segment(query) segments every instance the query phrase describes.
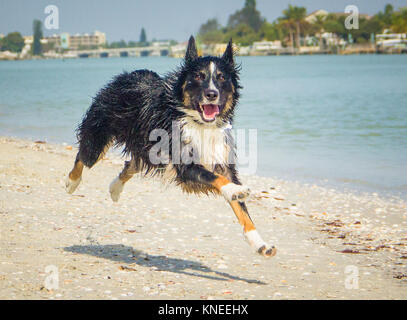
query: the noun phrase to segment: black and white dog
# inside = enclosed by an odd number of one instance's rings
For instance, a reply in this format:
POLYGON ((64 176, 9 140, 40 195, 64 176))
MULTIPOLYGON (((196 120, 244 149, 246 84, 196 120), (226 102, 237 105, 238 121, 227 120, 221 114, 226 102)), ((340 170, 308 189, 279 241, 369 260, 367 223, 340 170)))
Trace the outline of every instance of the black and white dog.
POLYGON ((239 97, 239 69, 234 62, 232 42, 229 43, 222 57, 199 57, 197 51, 194 38, 190 37, 185 58, 179 69, 163 77, 149 70, 137 70, 131 73, 123 73, 116 77, 97 94, 77 130, 79 149, 74 166, 66 182, 67 193, 73 193, 80 183, 84 166, 91 167, 102 157, 111 145, 124 146, 124 153, 131 156, 131 160, 125 162, 124 169, 110 185, 109 190, 113 201, 117 202, 125 184, 135 173, 157 174, 178 185, 187 192, 221 194, 230 204, 240 223, 243 227, 244 235, 257 252, 267 257, 275 255, 277 249, 266 244, 259 235, 248 213, 244 200, 251 191, 240 183, 234 163, 230 159, 230 155, 234 153, 235 147, 230 131, 234 113, 239 97), (159 138, 151 139, 157 129, 167 133, 159 138), (164 143, 166 139, 170 148, 157 150, 157 144, 164 143), (179 132, 175 134, 174 127, 179 127, 179 132), (173 147, 179 143, 179 152, 173 147))

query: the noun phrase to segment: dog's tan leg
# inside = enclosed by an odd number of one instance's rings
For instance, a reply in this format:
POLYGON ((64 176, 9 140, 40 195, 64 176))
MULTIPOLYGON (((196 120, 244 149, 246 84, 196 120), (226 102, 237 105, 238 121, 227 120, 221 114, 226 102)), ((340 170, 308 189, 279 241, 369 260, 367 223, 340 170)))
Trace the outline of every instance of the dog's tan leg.
MULTIPOLYGON (((70 194, 71 194, 76 190, 80 183, 82 179, 82 174, 84 166, 84 164, 79 158, 79 153, 78 153, 75 160, 74 166, 70 173, 69 174, 65 185, 66 187, 66 191, 70 194)), ((102 160, 105 154, 106 154, 110 147, 110 143, 105 146, 104 150, 100 153, 98 158, 95 164, 101 160, 102 160)))
POLYGON ((123 191, 124 185, 128 180, 130 180, 137 171, 134 161, 132 157, 131 161, 126 161, 124 167, 122 171, 111 183, 109 187, 109 191, 112 199, 115 203, 119 200, 121 192, 123 191))
POLYGON ((269 257, 274 256, 277 251, 274 246, 270 246, 266 243, 264 241, 259 234, 256 229, 248 213, 244 202, 232 201, 231 200, 230 204, 239 222, 243 227, 244 234, 250 245, 255 248, 258 253, 264 256, 269 257))
POLYGON ((250 192, 248 188, 233 183, 223 176, 218 176, 218 178, 214 180, 213 185, 227 200, 232 208, 239 222, 243 227, 244 234, 250 245, 255 248, 258 253, 264 256, 269 257, 274 256, 277 252, 274 246, 267 245, 260 236, 255 227, 249 215, 245 203, 241 201, 248 196, 250 192))
POLYGON ((236 200, 242 201, 247 198, 250 194, 250 189, 247 187, 233 183, 227 178, 221 175, 217 175, 219 176, 214 180, 213 185, 225 198, 228 202, 234 201, 238 201, 236 200))
POLYGON ((72 194, 80 184, 84 165, 81 160, 78 159, 78 156, 75 161, 73 169, 70 172, 66 181, 66 191, 70 194, 72 194))

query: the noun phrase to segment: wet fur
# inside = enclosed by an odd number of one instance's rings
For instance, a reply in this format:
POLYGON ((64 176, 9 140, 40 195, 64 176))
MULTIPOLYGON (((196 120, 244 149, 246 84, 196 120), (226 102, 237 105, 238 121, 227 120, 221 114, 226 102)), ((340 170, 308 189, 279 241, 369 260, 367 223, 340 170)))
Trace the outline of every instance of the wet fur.
MULTIPOLYGON (((93 166, 110 143, 124 147, 123 153, 134 158, 136 170, 145 174, 160 175, 171 178, 187 192, 204 193, 217 191, 206 183, 214 177, 204 177, 202 182, 190 178, 200 165, 196 164, 175 164, 171 162, 173 148, 169 148, 170 164, 152 164, 149 159, 149 150, 158 142, 149 140, 150 132, 157 128, 164 129, 169 135, 170 147, 172 142, 172 121, 178 122, 181 127, 181 137, 190 136, 191 131, 195 134, 199 133, 199 128, 215 130, 217 134, 222 136, 217 142, 224 140, 222 148, 234 151, 234 144, 227 129, 233 122, 234 111, 239 98, 239 67, 234 64, 233 57, 233 52, 225 52, 224 57, 194 57, 187 53, 186 58, 178 69, 162 77, 153 71, 145 70, 137 70, 130 73, 124 72, 116 77, 97 94, 77 130, 77 134, 79 145, 78 159, 84 163, 89 168, 93 166), (227 78, 227 84, 219 84, 219 91, 223 90, 222 85, 227 86, 224 91, 229 93, 223 97, 224 107, 214 123, 208 124, 202 122, 196 115, 194 107, 200 97, 199 87, 188 81, 192 75, 207 67, 212 62, 227 78)), ((226 158, 222 161, 216 161, 208 166, 202 163, 204 167, 214 173, 222 174, 228 177, 232 182, 240 184, 234 164, 228 164, 226 158)), ((192 138, 188 141, 182 143, 193 143, 201 140, 192 138)))
POLYGON ((83 166, 91 167, 101 159, 111 144, 122 146, 124 154, 131 155, 131 160, 127 162, 119 175, 110 185, 109 190, 113 201, 118 201, 124 185, 136 172, 162 176, 168 181, 180 185, 184 191, 196 193, 220 193, 228 201, 241 225, 248 241, 257 252, 267 257, 275 255, 276 249, 267 245, 260 237, 250 217, 244 202, 250 192, 249 188, 242 186, 238 178, 234 162, 235 145, 230 131, 234 113, 239 97, 239 68, 234 64, 232 42, 229 43, 222 57, 198 57, 194 39, 191 37, 184 61, 179 68, 163 77, 149 70, 139 70, 129 73, 125 72, 115 78, 97 94, 77 130, 79 149, 74 166, 67 179, 66 188, 68 193, 73 193, 80 183, 83 166), (155 129, 164 129, 170 138, 167 162, 155 164, 150 161, 150 151, 158 142, 150 140, 150 133, 155 129), (172 141, 181 141, 179 154, 173 154, 172 141), (189 164, 181 160, 183 155, 195 155, 193 162, 189 164), (173 122, 179 126, 179 137, 172 136, 173 122), (191 154, 190 148, 199 151, 191 154))

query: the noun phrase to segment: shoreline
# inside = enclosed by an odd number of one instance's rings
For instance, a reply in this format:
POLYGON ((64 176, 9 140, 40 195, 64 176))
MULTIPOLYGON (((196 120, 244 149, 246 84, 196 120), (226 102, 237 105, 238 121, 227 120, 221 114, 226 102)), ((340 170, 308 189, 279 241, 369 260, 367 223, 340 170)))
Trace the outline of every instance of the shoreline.
POLYGON ((0 136, 0 214, 2 218, 0 246, 4 259, 0 266, 0 297, 4 299, 91 299, 95 298, 106 299, 305 299, 407 299, 407 203, 400 199, 386 199, 377 194, 355 194, 317 186, 257 176, 242 176, 242 181, 254 191, 247 204, 252 217, 265 240, 275 244, 278 250, 277 257, 266 260, 252 252, 243 239, 240 228, 232 212, 220 197, 202 197, 184 194, 172 185, 164 186, 155 179, 133 178, 126 187, 118 204, 112 202, 108 194, 108 185, 121 169, 124 160, 110 152, 94 169, 85 171, 82 184, 74 195, 66 194, 63 185, 74 159, 76 149, 69 145, 36 142, 0 136), (53 264, 59 268, 60 285, 58 290, 44 289, 45 267, 53 264), (344 287, 346 266, 357 266, 359 287, 352 289, 344 287))
MULTIPOLYGON (((239 55, 237 53, 236 57, 263 57, 286 56, 320 56, 331 55, 338 56, 361 55, 403 55, 407 54, 407 50, 402 50, 398 52, 386 52, 382 51, 368 52, 347 52, 339 53, 329 52, 331 53, 323 52, 317 52, 295 53, 286 53, 288 52, 280 53, 261 54, 239 55)), ((35 56, 37 57, 25 58, 0 58, 0 61, 20 61, 43 60, 63 60, 80 59, 84 60, 89 59, 95 59, 118 58, 147 58, 140 56, 122 57, 116 56, 106 57, 96 56, 92 56, 80 57, 82 56, 74 57, 47 57, 35 56)), ((161 58, 169 58, 178 59, 183 58, 176 56, 150 56, 148 57, 161 58)))

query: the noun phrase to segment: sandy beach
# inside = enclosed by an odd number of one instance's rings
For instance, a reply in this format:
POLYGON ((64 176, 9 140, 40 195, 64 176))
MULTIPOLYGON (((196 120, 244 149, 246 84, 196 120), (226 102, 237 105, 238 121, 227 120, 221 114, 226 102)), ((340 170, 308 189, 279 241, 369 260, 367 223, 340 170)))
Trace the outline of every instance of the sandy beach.
POLYGON ((82 183, 73 195, 68 195, 64 188, 65 179, 72 165, 76 152, 76 147, 0 137, 0 299, 407 299, 407 203, 401 199, 384 197, 379 194, 356 193, 340 191, 323 187, 254 176, 241 178, 254 192, 247 204, 252 217, 264 239, 278 248, 278 254, 269 260, 257 255, 243 239, 242 230, 229 206, 219 197, 187 195, 174 186, 165 186, 158 180, 135 177, 127 184, 119 202, 112 203, 107 186, 122 168, 123 160, 111 152, 91 170, 85 170, 82 183), (51 272, 54 277, 53 287, 48 286, 51 272))

